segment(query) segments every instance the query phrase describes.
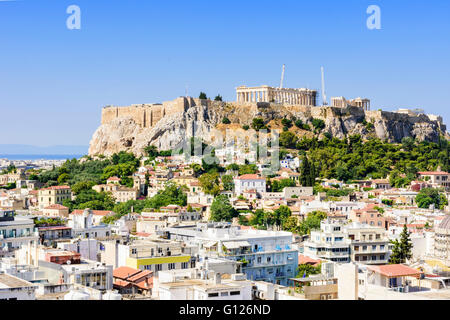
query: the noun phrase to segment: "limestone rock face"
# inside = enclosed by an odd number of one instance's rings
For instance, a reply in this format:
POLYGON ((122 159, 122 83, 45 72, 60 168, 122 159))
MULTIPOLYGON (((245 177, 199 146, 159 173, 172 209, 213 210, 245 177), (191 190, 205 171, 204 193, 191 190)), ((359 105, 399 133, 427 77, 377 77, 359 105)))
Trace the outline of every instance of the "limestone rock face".
POLYGON ((329 107, 285 106, 269 103, 239 104, 196 99, 192 99, 187 102, 183 102, 187 107, 179 109, 172 113, 166 114, 153 127, 146 127, 142 125, 140 119, 133 118, 132 112, 126 115, 104 121, 94 134, 90 144, 89 155, 93 156, 102 154, 108 156, 120 151, 126 151, 141 155, 146 146, 153 145, 162 150, 170 150, 180 147, 180 143, 193 136, 200 137, 208 143, 214 137, 217 126, 222 126, 222 118, 227 117, 235 126, 251 125, 253 118, 262 117, 266 122, 286 118, 293 118, 300 119, 312 127, 311 122, 312 118, 322 119, 325 123, 325 128, 322 133, 328 132, 333 136, 341 139, 351 134, 360 134, 364 139, 375 137, 392 142, 400 142, 405 137, 409 137, 436 142, 440 132, 446 132, 445 125, 437 121, 430 120, 426 115, 413 116, 391 112, 375 111, 365 111, 360 108, 353 107, 341 108, 329 107))

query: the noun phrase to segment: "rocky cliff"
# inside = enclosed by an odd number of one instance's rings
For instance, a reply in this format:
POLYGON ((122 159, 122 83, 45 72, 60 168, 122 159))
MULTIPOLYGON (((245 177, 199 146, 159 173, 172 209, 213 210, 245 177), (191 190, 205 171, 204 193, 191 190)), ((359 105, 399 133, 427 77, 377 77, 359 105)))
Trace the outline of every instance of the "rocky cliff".
MULTIPOLYGON (((327 132, 340 139, 352 134, 361 134, 363 138, 375 137, 392 142, 399 142, 405 137, 412 137, 420 140, 437 141, 440 133, 446 133, 445 125, 439 121, 422 114, 418 116, 414 115, 380 111, 366 111, 356 107, 339 108, 331 107, 313 107, 293 105, 282 105, 267 103, 240 104, 187 98, 179 98, 170 103, 178 106, 169 112, 163 109, 161 118, 153 126, 143 125, 144 121, 134 115, 132 110, 107 119, 102 119, 102 124, 94 134, 90 144, 89 155, 93 156, 102 154, 107 156, 120 151, 130 151, 138 155, 142 154, 145 147, 152 144, 162 150, 171 150, 187 137, 196 136, 208 142, 212 140, 215 130, 223 130, 227 128, 235 128, 239 130, 243 125, 251 125, 253 118, 263 118, 272 128, 281 128, 280 120, 284 118, 292 119, 294 117, 310 124, 313 118, 322 119, 325 123, 325 128, 322 133, 327 132), (222 125, 223 117, 228 117, 232 124, 222 125)), ((310 131, 296 130, 297 134, 312 135, 310 131)), ((149 104, 147 118, 153 106, 149 104)))

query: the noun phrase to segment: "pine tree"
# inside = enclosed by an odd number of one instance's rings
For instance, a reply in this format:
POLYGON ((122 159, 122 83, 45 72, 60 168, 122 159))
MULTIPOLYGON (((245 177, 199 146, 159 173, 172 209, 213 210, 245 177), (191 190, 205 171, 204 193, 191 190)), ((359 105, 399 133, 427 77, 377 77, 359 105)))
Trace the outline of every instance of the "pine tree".
POLYGON ((307 156, 304 156, 301 166, 301 171, 300 182, 302 186, 310 186, 310 174, 311 176, 310 169, 311 169, 309 163, 307 156))
POLYGON ((394 246, 390 257, 389 264, 397 264, 406 263, 406 259, 407 260, 411 259, 412 255, 412 251, 411 251, 413 246, 410 237, 410 233, 407 228, 406 224, 405 224, 399 240, 397 239, 390 242, 395 245, 394 246))

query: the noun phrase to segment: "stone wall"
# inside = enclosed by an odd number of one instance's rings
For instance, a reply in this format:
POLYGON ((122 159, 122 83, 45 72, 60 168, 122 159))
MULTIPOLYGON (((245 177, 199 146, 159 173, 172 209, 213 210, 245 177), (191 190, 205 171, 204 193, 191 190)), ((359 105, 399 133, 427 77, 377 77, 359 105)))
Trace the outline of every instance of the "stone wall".
POLYGON ((152 128, 164 117, 183 112, 188 108, 201 103, 201 100, 189 98, 181 97, 171 101, 165 102, 162 104, 146 104, 126 106, 118 107, 120 106, 108 106, 103 108, 102 110, 101 125, 112 123, 115 120, 120 118, 125 119, 132 119, 136 124, 142 128, 152 128))

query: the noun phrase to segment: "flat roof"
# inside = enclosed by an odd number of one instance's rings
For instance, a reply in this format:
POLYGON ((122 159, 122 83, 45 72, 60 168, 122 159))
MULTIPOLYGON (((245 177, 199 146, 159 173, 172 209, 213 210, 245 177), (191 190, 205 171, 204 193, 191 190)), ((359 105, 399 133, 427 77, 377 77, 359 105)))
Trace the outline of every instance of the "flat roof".
POLYGON ((33 284, 29 282, 16 277, 12 276, 8 274, 0 274, 0 289, 17 288, 34 287, 34 285, 33 284))

